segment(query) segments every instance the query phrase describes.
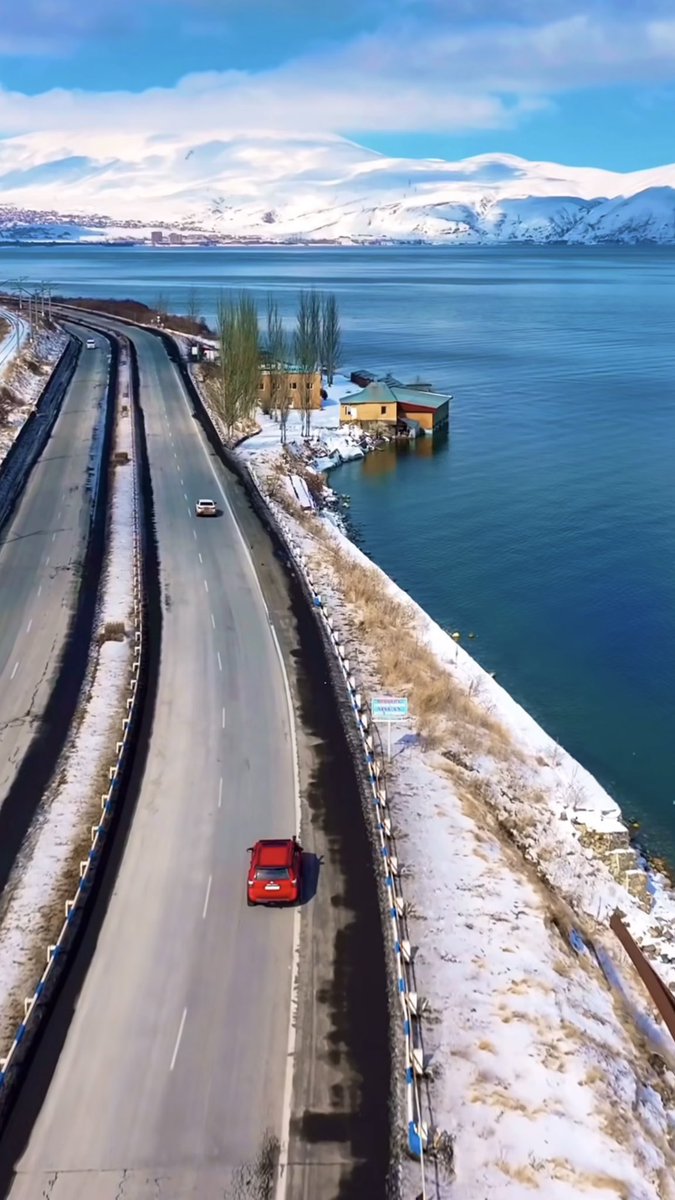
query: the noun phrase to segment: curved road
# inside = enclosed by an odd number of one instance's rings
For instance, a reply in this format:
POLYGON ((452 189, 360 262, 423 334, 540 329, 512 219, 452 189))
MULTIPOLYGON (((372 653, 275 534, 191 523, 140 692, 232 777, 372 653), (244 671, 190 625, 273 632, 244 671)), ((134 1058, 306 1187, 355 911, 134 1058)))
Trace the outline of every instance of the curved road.
POLYGON ((29 331, 28 322, 20 315, 9 309, 0 308, 0 316, 10 325, 10 331, 0 343, 0 377, 4 374, 5 370, 11 363, 14 357, 21 347, 29 331))
POLYGON ((234 1169, 257 1155, 265 1129, 281 1134, 284 1097, 288 1103, 286 1071, 292 959, 297 913, 245 907, 246 846, 260 836, 288 836, 297 830, 298 808, 294 738, 287 680, 251 558, 223 490, 226 482, 189 410, 180 381, 160 342, 150 334, 124 328, 137 347, 154 497, 163 604, 162 647, 154 725, 136 813, 102 929, 51 1084, 11 1188, 12 1200, 115 1200, 176 1200, 189 1197, 222 1200, 234 1169), (205 494, 222 502, 220 519, 197 521, 193 514, 194 499, 205 494))
MULTIPOLYGON (((31 472, 25 491, 9 522, 0 532, 0 806, 8 793, 45 708, 71 618, 78 581, 78 568, 84 556, 91 512, 91 498, 87 486, 94 433, 103 406, 108 374, 109 350, 107 341, 100 337, 95 351, 83 351, 45 450, 31 472)), ((67 327, 77 337, 76 327, 67 327)))

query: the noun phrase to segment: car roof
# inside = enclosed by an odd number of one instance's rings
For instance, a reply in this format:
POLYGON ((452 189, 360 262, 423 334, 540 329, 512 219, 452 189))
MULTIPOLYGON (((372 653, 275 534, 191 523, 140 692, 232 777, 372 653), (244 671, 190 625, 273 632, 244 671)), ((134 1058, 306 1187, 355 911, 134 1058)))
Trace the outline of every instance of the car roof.
POLYGON ((257 860, 260 865, 271 867, 287 865, 292 859, 294 842, 291 838, 283 840, 261 840, 256 843, 255 850, 257 860))
POLYGON ((198 500, 198 504, 203 504, 214 505, 215 502, 211 499, 205 498, 207 499, 203 498, 198 500))

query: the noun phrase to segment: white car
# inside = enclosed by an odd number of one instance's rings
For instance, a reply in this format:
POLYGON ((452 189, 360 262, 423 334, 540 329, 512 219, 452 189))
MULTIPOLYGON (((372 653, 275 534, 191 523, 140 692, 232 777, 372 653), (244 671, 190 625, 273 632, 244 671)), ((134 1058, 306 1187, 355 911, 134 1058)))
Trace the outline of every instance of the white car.
POLYGON ((200 499, 196 501, 195 512, 197 517, 217 516, 218 511, 215 502, 210 499, 200 499))
POLYGON ((86 345, 87 349, 96 349, 96 342, 94 338, 87 338, 86 345))

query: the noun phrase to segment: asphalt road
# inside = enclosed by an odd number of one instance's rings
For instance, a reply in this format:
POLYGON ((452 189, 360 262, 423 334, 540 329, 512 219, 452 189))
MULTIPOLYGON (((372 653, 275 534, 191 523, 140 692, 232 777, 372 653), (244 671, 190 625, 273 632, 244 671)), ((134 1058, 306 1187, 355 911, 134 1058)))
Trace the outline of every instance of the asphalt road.
POLYGON ((0 376, 2 376, 25 339, 28 331, 28 323, 24 318, 10 310, 0 308, 0 316, 6 321, 10 328, 8 334, 0 343, 0 376))
POLYGON ((187 405, 178 376, 157 339, 138 330, 131 334, 138 350, 160 559, 163 613, 162 647, 154 724, 137 807, 113 893, 60 1056, 9 1195, 15 1200, 113 1200, 222 1199, 235 1169, 256 1157, 266 1128, 279 1133, 288 1096, 286 1067, 292 963, 297 914, 288 910, 247 909, 245 901, 246 847, 258 837, 288 836, 297 829, 295 753, 287 682, 256 574, 232 511, 223 500, 204 438, 187 405), (199 496, 215 497, 224 511, 216 520, 196 520, 192 507, 199 496))
POLYGON ((0 806, 6 796, 42 716, 65 641, 75 601, 79 568, 84 556, 91 511, 91 499, 87 483, 93 437, 105 393, 109 352, 107 340, 100 338, 96 350, 83 351, 50 438, 30 476, 21 501, 0 536, 0 806))

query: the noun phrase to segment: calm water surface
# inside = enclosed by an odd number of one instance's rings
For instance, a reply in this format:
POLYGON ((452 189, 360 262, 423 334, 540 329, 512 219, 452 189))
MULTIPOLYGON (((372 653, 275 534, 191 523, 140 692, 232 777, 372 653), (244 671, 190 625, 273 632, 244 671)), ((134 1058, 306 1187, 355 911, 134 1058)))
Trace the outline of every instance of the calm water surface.
POLYGON ((271 290, 290 314, 297 287, 315 284, 337 292, 343 315, 345 362, 411 379, 418 374, 454 395, 449 439, 386 452, 341 469, 333 482, 351 495, 353 524, 362 546, 444 626, 478 634, 471 651, 618 798, 627 813, 641 820, 650 848, 675 857, 675 250, 650 248, 568 248, 170 251, 59 247, 52 249, 7 248, 0 251, 0 276, 48 279, 66 294, 133 296, 151 302, 161 292, 178 312, 191 285, 198 286, 205 314, 213 317, 218 291, 248 287, 263 296, 271 290))

